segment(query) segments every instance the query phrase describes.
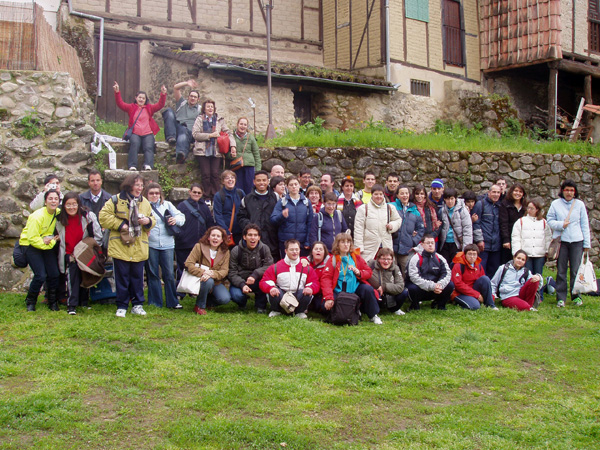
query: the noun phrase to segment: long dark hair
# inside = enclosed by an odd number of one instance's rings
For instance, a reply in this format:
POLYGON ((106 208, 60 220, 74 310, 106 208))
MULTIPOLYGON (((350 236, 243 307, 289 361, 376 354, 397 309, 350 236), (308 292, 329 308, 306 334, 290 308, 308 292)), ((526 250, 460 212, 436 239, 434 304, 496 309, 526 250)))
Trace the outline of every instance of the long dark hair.
POLYGON ((417 184, 413 189, 409 201, 416 204, 415 197, 418 192, 423 191, 425 195, 425 201, 424 206, 428 207, 434 210, 434 211, 438 208, 432 202, 429 198, 429 197, 425 188, 423 184, 417 184))
POLYGON ((80 218, 87 215, 88 209, 81 205, 79 193, 71 191, 65 194, 63 198, 62 208, 60 212, 57 216, 57 221, 66 227, 68 224, 68 214, 65 206, 67 201, 71 199, 75 199, 78 206, 77 210, 76 215, 80 218))
POLYGON ((514 204, 515 200, 513 196, 513 193, 516 188, 520 188, 523 193, 523 196, 521 200, 521 205, 526 207, 527 203, 528 205, 527 194, 525 188, 521 183, 516 182, 510 186, 506 193, 505 200, 506 202, 514 204))

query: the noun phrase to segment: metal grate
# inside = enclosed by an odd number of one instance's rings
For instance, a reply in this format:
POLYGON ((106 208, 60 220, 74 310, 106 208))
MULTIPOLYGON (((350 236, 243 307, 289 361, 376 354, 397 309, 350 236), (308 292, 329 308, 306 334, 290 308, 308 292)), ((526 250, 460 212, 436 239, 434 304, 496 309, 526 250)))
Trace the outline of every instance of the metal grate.
POLYGON ((593 20, 589 20, 589 50, 593 52, 600 52, 600 22, 593 20))
POLYGON ((423 96, 430 97, 430 82, 426 81, 411 79, 410 82, 410 88, 411 94, 423 96))

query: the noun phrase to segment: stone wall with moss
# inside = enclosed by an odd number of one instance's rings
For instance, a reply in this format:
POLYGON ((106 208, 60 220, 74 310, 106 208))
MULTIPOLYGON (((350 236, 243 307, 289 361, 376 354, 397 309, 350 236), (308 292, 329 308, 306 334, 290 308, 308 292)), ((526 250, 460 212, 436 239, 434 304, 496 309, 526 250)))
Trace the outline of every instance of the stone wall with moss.
POLYGON ((529 197, 539 196, 543 199, 546 212, 552 200, 557 198, 561 181, 569 177, 578 183, 580 197, 588 207, 592 237, 592 259, 597 262, 599 258, 600 214, 600 158, 580 155, 540 154, 493 152, 482 153, 470 152, 413 150, 384 148, 367 149, 361 148, 288 148, 262 149, 263 165, 269 171, 274 164, 282 164, 288 173, 297 174, 305 166, 309 168, 314 178, 318 180, 322 173, 331 173, 338 184, 345 175, 354 176, 358 187, 362 187, 362 179, 366 170, 373 170, 382 183, 390 172, 398 173, 401 183, 411 186, 421 183, 428 187, 434 178, 442 178, 448 186, 455 187, 460 193, 468 189, 484 194, 499 176, 505 177, 509 185, 513 182, 519 182, 524 185, 529 197))

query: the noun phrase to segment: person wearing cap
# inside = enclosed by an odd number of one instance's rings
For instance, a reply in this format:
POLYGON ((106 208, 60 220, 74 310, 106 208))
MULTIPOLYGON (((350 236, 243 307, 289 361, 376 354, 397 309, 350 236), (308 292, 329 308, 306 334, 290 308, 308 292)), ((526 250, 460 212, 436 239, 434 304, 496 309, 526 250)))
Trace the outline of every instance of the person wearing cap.
POLYGON ((436 177, 431 184, 431 189, 429 195, 429 199, 435 204, 438 209, 444 206, 443 194, 444 190, 444 183, 442 179, 436 177))
POLYGON ((341 211, 349 230, 351 231, 352 236, 354 236, 354 224, 357 210, 363 203, 358 198, 354 191, 355 182, 353 176, 346 176, 342 179, 341 184, 342 193, 338 198, 337 209, 341 211))

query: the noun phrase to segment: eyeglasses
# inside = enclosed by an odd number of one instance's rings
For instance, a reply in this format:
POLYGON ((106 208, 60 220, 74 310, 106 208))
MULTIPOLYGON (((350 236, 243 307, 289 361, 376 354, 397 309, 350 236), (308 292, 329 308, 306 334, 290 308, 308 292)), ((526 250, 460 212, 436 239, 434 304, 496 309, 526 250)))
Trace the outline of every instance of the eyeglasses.
POLYGON ((201 195, 202 193, 202 191, 191 191, 191 194, 197 195, 201 195))
POLYGON ((74 209, 78 208, 78 205, 77 204, 73 205, 69 204, 70 205, 64 205, 65 208, 70 209, 74 209))
POLYGON ((237 179, 233 176, 226 176, 225 175, 224 180, 234 180, 237 179))
POLYGON ((160 192, 158 191, 152 191, 148 192, 148 194, 149 196, 160 195, 160 192))
POLYGON ((394 260, 390 257, 382 257, 378 259, 381 261, 387 261, 389 262, 394 260))

